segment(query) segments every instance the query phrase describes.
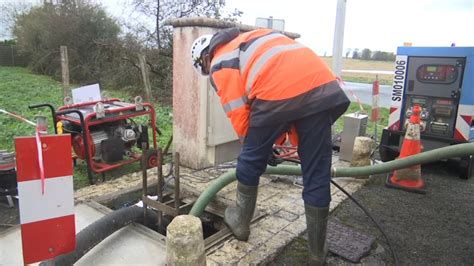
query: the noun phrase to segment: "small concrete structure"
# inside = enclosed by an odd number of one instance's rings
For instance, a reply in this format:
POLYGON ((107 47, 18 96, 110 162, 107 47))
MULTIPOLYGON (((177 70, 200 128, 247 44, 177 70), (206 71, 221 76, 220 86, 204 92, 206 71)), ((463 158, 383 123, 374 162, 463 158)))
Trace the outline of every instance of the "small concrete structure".
MULTIPOLYGON (((207 77, 200 76, 193 68, 191 60, 191 46, 195 39, 204 34, 212 34, 223 28, 237 27, 242 31, 249 31, 257 28, 251 26, 201 17, 170 20, 166 24, 174 26, 173 39, 173 150, 181 154, 181 165, 195 169, 200 169, 235 159, 240 151, 240 145, 237 137, 220 104, 219 98, 212 88, 207 77)), ((291 38, 299 38, 298 34, 283 32, 291 38)))
POLYGON ((344 122, 344 126, 343 130, 341 134, 340 159, 346 161, 350 162, 352 159, 352 155, 354 144, 355 138, 358 136, 365 136, 368 119, 368 115, 363 113, 356 112, 349 114, 343 116, 344 122))
MULTIPOLYGON (((361 137, 361 136, 355 138, 353 150, 351 163, 350 166, 353 167, 366 166, 371 165, 370 155, 375 145, 375 141, 372 139, 368 137, 361 137)), ((359 178, 367 178, 370 176, 362 176, 360 177, 356 177, 359 178)))
POLYGON ((203 231, 200 219, 194 216, 188 215, 181 215, 174 218, 167 228, 166 253, 167 251, 167 265, 174 266, 198 265, 199 266, 206 265, 206 259, 204 246, 203 231))

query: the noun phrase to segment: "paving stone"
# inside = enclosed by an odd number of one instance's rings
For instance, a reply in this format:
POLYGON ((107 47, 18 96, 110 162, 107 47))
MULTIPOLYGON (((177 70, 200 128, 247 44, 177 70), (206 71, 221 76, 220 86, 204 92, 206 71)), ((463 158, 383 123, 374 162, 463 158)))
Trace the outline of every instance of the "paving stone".
POLYGON ((340 203, 348 197, 341 191, 338 191, 338 192, 331 196, 332 197, 331 202, 335 202, 333 203, 338 204, 340 203))
POLYGON ((284 219, 290 222, 292 222, 298 219, 299 215, 294 214, 290 212, 283 210, 281 210, 276 213, 275 214, 276 217, 279 217, 284 219))
POLYGON ((339 189, 335 186, 332 184, 330 186, 331 195, 332 195, 338 192, 336 191, 339 191, 339 189))
POLYGON ((274 256, 268 256, 270 255, 271 247, 269 247, 265 244, 256 249, 252 252, 248 254, 240 260, 238 261, 238 265, 263 265, 268 263, 272 260, 274 256))
POLYGON ((258 265, 265 264, 271 261, 276 257, 277 253, 283 249, 288 243, 292 241, 295 236, 288 232, 284 231, 280 231, 262 245, 251 252, 246 256, 239 261, 238 265, 258 265))
POLYGON ((221 250, 218 250, 213 253, 208 255, 207 258, 213 261, 218 265, 236 265, 240 259, 235 257, 231 254, 225 252, 221 250))
MULTIPOLYGON (((348 185, 351 181, 346 178, 336 178, 334 181, 340 186, 344 188, 348 185)), ((335 191, 339 191, 339 189, 334 186, 335 190, 335 191)), ((332 192, 334 192, 333 190, 332 192)))
POLYGON ((330 212, 334 211, 339 205, 340 203, 335 202, 331 201, 329 209, 330 212))
POLYGON ((232 182, 232 183, 223 188, 221 191, 219 191, 217 195, 223 196, 226 195, 225 197, 228 198, 227 193, 235 198, 237 187, 237 183, 239 182, 232 182))
POLYGON ((261 229, 268 231, 272 233, 277 233, 281 230, 286 227, 290 224, 290 222, 282 218, 274 216, 270 216, 256 224, 256 229, 259 230, 263 230, 261 229))
POLYGON ((299 216, 305 213, 304 206, 304 202, 301 198, 297 200, 296 200, 293 202, 285 203, 282 207, 282 209, 288 212, 295 214, 299 216))
POLYGON ((270 184, 268 183, 273 182, 273 179, 270 177, 263 175, 265 176, 261 176, 260 179, 259 184, 260 186, 270 184))
POLYGON ((288 205, 294 205, 296 200, 295 199, 288 196, 283 193, 279 193, 279 194, 273 196, 263 201, 258 201, 257 203, 259 207, 259 208, 271 210, 270 214, 275 212, 273 211, 277 211, 288 205))
POLYGON ((247 242, 253 246, 255 248, 260 246, 273 236, 274 234, 268 231, 258 228, 257 224, 251 224, 250 229, 250 233, 251 231, 249 238, 247 242))
POLYGON ((264 210, 265 213, 269 215, 272 215, 278 211, 282 209, 282 206, 277 206, 270 201, 269 200, 261 201, 257 198, 257 202, 256 204, 257 208, 264 210))
POLYGON ((272 187, 267 184, 265 185, 260 185, 259 187, 257 200, 261 202, 262 202, 280 193, 282 191, 277 190, 277 189, 272 187))
POLYGON ((275 252, 284 247, 293 240, 296 236, 290 232, 285 230, 281 230, 271 238, 267 241, 267 245, 275 250, 275 252))
POLYGON ((240 241, 234 238, 233 239, 227 240, 224 244, 219 250, 220 250, 232 255, 234 257, 240 259, 247 255, 250 252, 256 248, 253 245, 249 243, 244 241, 240 241))
MULTIPOLYGON (((275 196, 277 194, 282 192, 282 190, 278 188, 268 185, 273 182, 267 181, 269 182, 263 182, 265 183, 260 182, 258 193, 258 197, 257 200, 260 201, 264 201, 271 197, 275 196)), ((235 199, 237 187, 237 182, 234 182, 225 187, 220 191, 219 191, 217 195, 229 199, 235 199)), ((291 191, 290 189, 290 193, 294 193, 291 191)), ((293 196, 289 195, 287 196, 291 197, 293 196)), ((288 191, 288 189, 285 190, 288 191)))
POLYGON ((224 264, 220 264, 215 261, 211 259, 208 258, 210 257, 206 257, 206 265, 211 266, 215 266, 222 265, 224 264))
POLYGON ((295 236, 298 236, 302 234, 306 229, 307 228, 305 215, 302 215, 296 220, 284 228, 284 230, 290 233, 295 236))
POLYGON ((299 187, 294 185, 281 182, 276 181, 278 182, 270 182, 268 185, 270 190, 272 187, 275 192, 284 193, 284 195, 285 195, 294 199, 300 199, 302 194, 302 188, 299 187))

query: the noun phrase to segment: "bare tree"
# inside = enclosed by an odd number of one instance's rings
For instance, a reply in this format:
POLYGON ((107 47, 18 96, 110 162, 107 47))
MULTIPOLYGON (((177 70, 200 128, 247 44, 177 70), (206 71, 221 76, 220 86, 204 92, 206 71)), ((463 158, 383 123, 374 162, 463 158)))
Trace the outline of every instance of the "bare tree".
POLYGON ((225 6, 225 0, 142 0, 133 0, 133 4, 136 10, 149 17, 154 17, 155 23, 155 29, 152 31, 147 31, 150 33, 149 40, 153 40, 159 49, 171 44, 169 42, 171 39, 171 29, 162 25, 164 21, 171 18, 178 18, 194 16, 202 16, 228 20, 234 20, 243 13, 235 9, 234 11, 229 13, 225 18, 223 15, 222 10, 225 6))

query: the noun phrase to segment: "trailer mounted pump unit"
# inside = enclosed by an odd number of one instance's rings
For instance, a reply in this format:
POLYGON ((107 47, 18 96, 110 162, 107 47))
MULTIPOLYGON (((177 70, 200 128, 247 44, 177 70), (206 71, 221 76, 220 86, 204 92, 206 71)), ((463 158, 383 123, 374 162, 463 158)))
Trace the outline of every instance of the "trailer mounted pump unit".
MULTIPOLYGON (((380 148, 381 161, 389 161, 394 159, 398 156, 404 136, 407 123, 412 113, 413 107, 417 105, 422 108, 421 117, 421 142, 425 151, 452 145, 474 141, 474 47, 398 47, 395 63, 394 79, 392 87, 391 103, 388 127, 383 130, 380 148)), ((459 158, 459 177, 468 179, 472 173, 473 156, 459 158)))

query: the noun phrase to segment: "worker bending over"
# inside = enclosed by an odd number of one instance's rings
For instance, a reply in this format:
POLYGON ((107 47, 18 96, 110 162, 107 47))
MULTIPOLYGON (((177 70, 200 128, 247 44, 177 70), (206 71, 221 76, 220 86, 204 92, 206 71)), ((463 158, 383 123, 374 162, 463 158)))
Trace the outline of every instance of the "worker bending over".
POLYGON ((278 32, 267 29, 260 29, 242 33, 236 28, 228 28, 220 31, 213 35, 204 35, 195 40, 191 49, 193 65, 201 75, 209 75, 211 84, 219 97, 224 110, 231 122, 243 146, 238 159, 236 172, 238 183, 237 189, 236 206, 226 208, 224 220, 238 240, 247 241, 250 233, 249 225, 255 209, 259 179, 264 172, 275 141, 283 134, 291 130, 295 131, 298 137, 298 152, 301 162, 304 186, 302 195, 305 207, 311 264, 323 264, 327 253, 326 238, 326 231, 330 199, 330 174, 332 154, 331 126, 346 110, 350 102, 340 87, 334 75, 323 61, 310 49, 278 32))

